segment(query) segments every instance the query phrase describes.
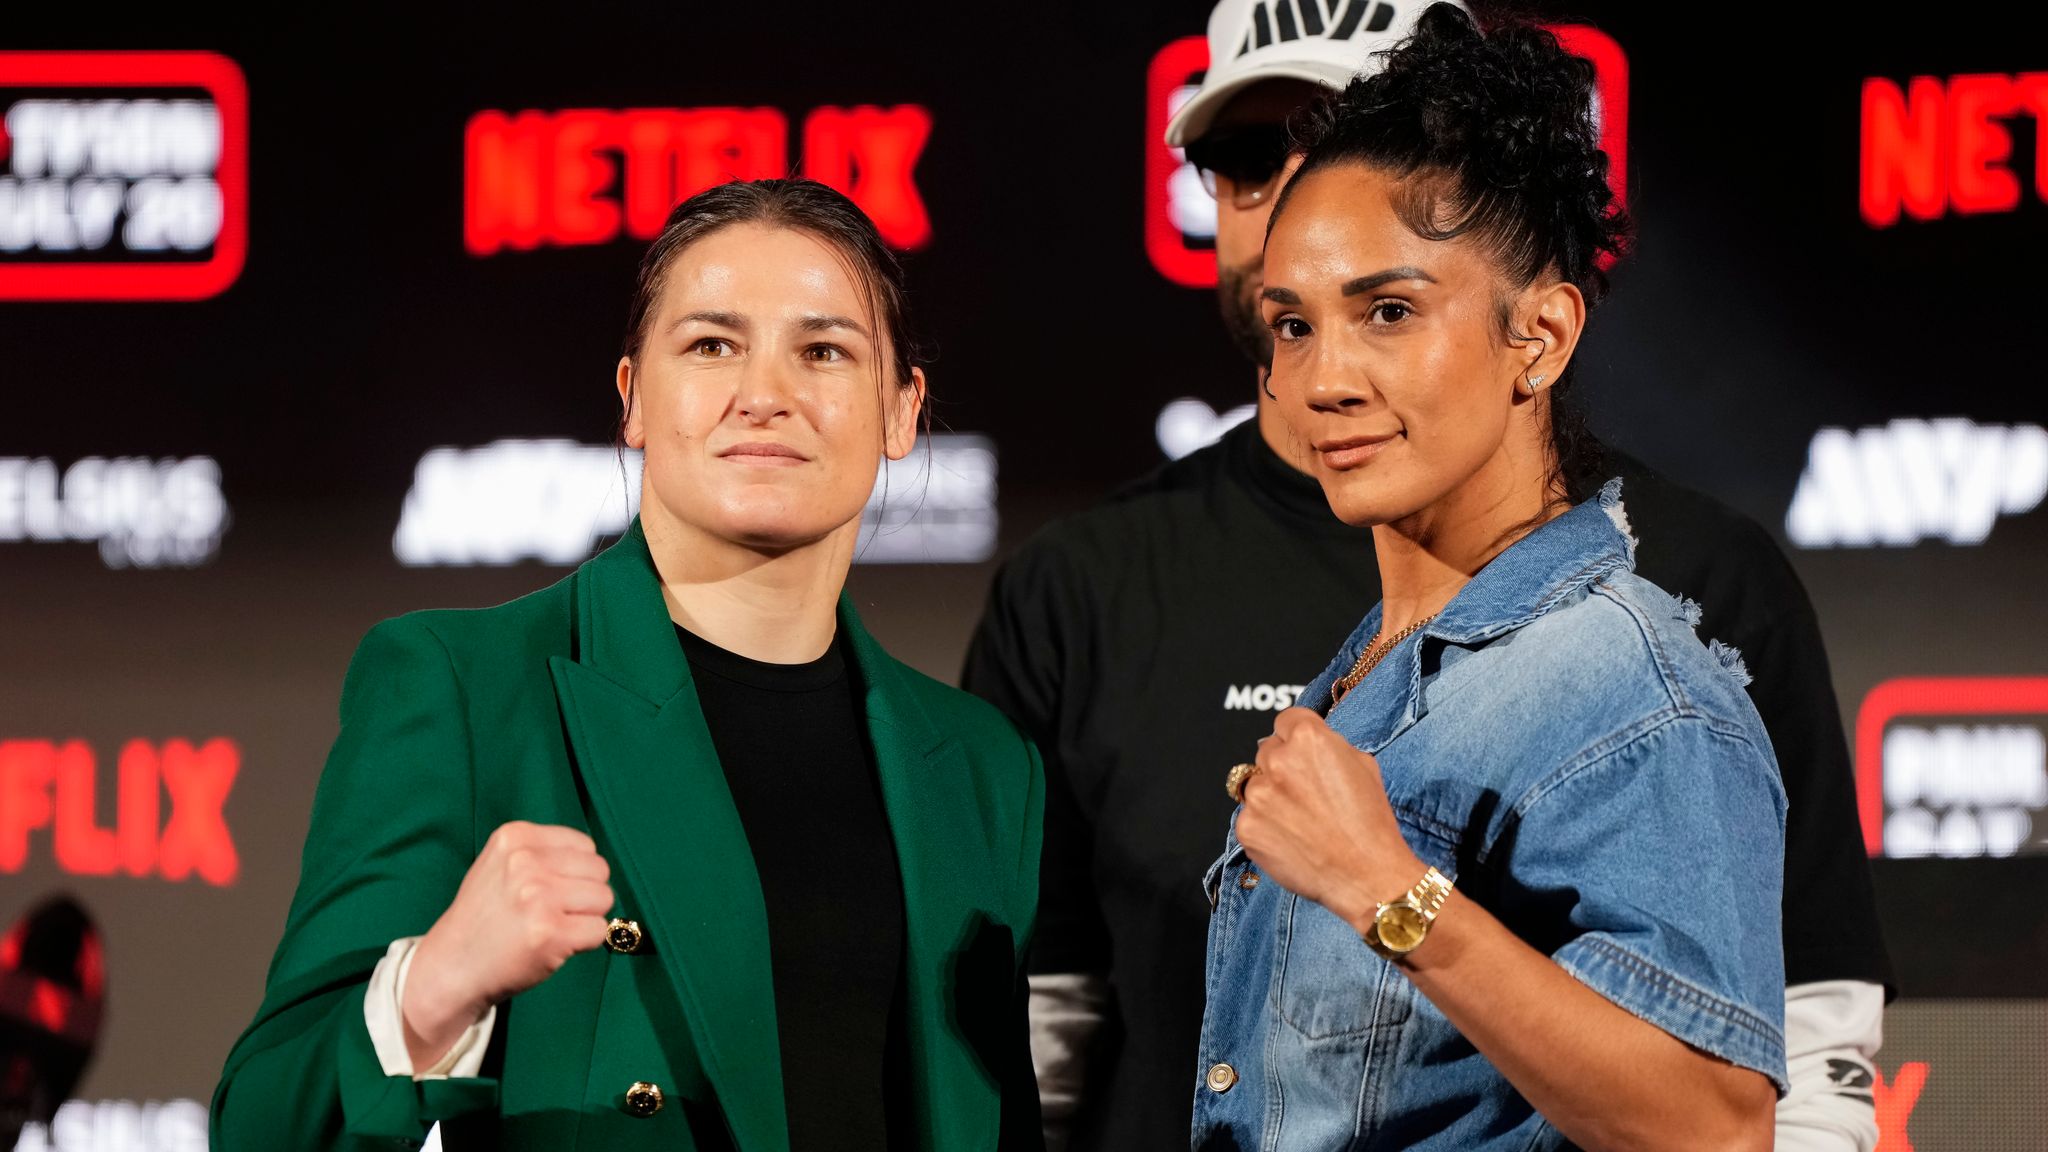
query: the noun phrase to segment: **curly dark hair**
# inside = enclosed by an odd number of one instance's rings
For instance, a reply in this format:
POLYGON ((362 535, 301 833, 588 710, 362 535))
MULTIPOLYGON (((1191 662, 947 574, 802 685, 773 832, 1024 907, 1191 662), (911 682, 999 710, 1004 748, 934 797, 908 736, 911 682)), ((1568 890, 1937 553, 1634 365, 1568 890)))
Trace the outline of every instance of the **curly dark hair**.
MULTIPOLYGON (((1275 206, 1268 228, 1284 213, 1291 191, 1313 171, 1345 163, 1362 163, 1402 178, 1405 186, 1397 207, 1406 226, 1432 241, 1463 237, 1481 246, 1515 291, 1548 274, 1577 286, 1591 308, 1608 289, 1601 258, 1623 253, 1631 226, 1608 184, 1608 162, 1593 122, 1594 72, 1592 64, 1566 52, 1552 33, 1529 24, 1505 21, 1482 31, 1464 11, 1440 2, 1424 12, 1410 37, 1380 55, 1382 68, 1304 108, 1289 123, 1295 146, 1307 156, 1275 206)), ((1570 366, 1548 387, 1554 456, 1553 482, 1570 499, 1584 499, 1603 477, 1602 451, 1570 389, 1570 366)), ((1501 300, 1498 321, 1511 340, 1530 340, 1509 330, 1508 301, 1501 300)))

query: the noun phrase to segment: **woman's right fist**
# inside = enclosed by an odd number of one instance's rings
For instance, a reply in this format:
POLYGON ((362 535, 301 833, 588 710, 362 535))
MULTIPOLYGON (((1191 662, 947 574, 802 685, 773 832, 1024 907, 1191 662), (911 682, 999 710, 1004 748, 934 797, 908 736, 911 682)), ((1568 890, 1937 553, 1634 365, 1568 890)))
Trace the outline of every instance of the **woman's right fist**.
POLYGON ((497 828, 467 872, 452 903, 415 947, 400 1008, 414 1069, 430 1068, 491 1005, 539 984, 576 953, 596 948, 604 941, 614 896, 608 884, 609 866, 586 833, 570 828, 514 821, 497 828))

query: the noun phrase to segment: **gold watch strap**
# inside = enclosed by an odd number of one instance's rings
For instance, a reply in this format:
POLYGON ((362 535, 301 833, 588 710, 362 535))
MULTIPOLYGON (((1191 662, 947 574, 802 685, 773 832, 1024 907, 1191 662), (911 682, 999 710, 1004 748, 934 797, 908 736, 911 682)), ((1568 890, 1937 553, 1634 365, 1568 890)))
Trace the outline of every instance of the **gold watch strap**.
POLYGON ((1420 881, 1402 898, 1417 908, 1426 921, 1433 921, 1449 898, 1454 884, 1431 866, 1420 881))

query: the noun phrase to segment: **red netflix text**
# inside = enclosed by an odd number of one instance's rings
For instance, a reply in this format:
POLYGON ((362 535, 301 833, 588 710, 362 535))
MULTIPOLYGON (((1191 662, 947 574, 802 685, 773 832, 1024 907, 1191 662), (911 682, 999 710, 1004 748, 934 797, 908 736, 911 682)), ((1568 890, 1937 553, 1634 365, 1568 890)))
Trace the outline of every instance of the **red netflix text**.
POLYGON ((111 797, 101 804, 100 775, 92 747, 82 741, 0 740, 0 873, 20 872, 30 860, 33 835, 46 830, 56 866, 72 875, 94 877, 119 874, 182 881, 195 875, 215 887, 233 884, 239 873, 239 859, 223 810, 240 766, 240 751, 232 741, 218 737, 198 746, 178 738, 157 745, 143 740, 128 741, 119 754, 111 797))
POLYGON ((2008 119, 2026 114, 2034 119, 2036 137, 2034 195, 2048 203, 2048 71, 2015 75, 1983 74, 1914 77, 1903 86, 1886 78, 1865 79, 1861 99, 1860 210, 1871 228, 1891 227, 1904 215, 1927 222, 1946 215, 2012 212, 2021 201, 2021 176, 2010 168, 2013 140, 2008 119))
MULTIPOLYGON (((791 173, 787 119, 775 108, 728 108, 479 112, 471 118, 465 133, 465 244, 471 255, 486 256, 507 249, 603 244, 625 237, 646 241, 657 235, 674 204, 719 182, 785 176, 791 173)), ((843 191, 872 218, 885 241, 900 249, 916 249, 929 241, 932 227, 913 173, 932 129, 931 113, 919 105, 817 108, 804 120, 800 172, 843 191)))

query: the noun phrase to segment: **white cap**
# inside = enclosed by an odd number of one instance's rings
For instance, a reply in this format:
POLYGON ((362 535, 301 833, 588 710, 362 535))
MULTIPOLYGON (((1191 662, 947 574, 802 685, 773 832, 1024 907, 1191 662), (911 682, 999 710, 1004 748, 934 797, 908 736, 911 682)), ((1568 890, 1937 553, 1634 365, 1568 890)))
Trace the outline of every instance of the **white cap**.
POLYGON ((1340 89, 1356 75, 1378 68, 1374 54, 1391 48, 1408 36, 1432 0, 1221 0, 1212 11, 1207 31, 1211 62, 1199 90, 1181 106, 1166 128, 1166 144, 1178 148, 1202 136, 1231 98, 1253 84, 1270 79, 1292 79, 1340 89))

